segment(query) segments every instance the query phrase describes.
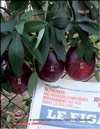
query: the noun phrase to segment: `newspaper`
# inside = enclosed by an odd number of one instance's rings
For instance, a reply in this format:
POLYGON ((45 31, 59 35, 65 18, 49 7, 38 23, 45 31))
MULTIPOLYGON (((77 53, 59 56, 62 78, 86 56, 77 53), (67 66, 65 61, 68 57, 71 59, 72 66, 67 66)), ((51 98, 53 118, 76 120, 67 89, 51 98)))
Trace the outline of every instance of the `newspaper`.
POLYGON ((35 96, 33 95, 31 106, 28 123, 27 129, 71 129, 75 128, 82 129, 100 129, 100 84, 97 82, 81 82, 69 80, 60 79, 60 80, 54 83, 45 83, 39 79, 35 94, 35 96))

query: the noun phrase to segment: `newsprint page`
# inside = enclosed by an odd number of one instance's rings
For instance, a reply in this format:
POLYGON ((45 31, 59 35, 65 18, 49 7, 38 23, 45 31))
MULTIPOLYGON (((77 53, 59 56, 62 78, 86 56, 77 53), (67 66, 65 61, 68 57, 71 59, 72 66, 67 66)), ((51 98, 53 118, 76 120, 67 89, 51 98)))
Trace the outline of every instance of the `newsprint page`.
POLYGON ((29 117, 27 129, 100 129, 100 84, 97 82, 80 82, 68 80, 60 79, 60 80, 54 83, 46 83, 40 80, 39 81, 35 92, 35 96, 33 93, 33 95, 29 117))

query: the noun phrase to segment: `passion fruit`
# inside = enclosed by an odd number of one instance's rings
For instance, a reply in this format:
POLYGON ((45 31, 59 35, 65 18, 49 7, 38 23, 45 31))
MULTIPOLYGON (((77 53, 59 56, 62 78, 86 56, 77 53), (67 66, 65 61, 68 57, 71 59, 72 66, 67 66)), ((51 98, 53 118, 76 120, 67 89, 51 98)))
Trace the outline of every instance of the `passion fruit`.
POLYGON ((38 63, 39 62, 35 61, 36 70, 38 74, 41 79, 47 82, 54 82, 58 80, 61 76, 63 74, 64 68, 64 61, 63 63, 60 59, 59 61, 54 51, 52 50, 50 50, 45 64, 42 70, 40 72, 39 69, 38 63))
POLYGON ((10 82, 12 86, 12 92, 16 94, 20 94, 24 92, 28 89, 28 81, 30 76, 32 72, 30 67, 29 66, 26 62, 24 62, 21 74, 22 75, 18 78, 15 76, 10 75, 10 76, 7 77, 10 82))
POLYGON ((6 76, 12 74, 13 74, 13 73, 10 66, 8 59, 8 53, 7 49, 1 57, 0 55, 0 82, 3 83, 7 83, 8 82, 6 76))
POLYGON ((95 66, 95 57, 93 56, 91 64, 87 64, 85 59, 83 58, 84 59, 79 59, 77 53, 77 47, 71 47, 68 51, 66 57, 65 68, 69 76, 73 79, 78 81, 82 81, 87 79, 93 74, 95 66))

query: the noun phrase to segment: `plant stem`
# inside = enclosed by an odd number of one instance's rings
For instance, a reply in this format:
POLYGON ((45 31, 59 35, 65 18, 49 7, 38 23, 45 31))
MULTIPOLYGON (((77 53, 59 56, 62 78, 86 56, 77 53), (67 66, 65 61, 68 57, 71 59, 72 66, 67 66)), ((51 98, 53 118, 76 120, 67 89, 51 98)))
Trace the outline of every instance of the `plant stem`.
POLYGON ((11 14, 9 10, 5 8, 0 6, 0 8, 4 10, 5 12, 11 16, 11 14))

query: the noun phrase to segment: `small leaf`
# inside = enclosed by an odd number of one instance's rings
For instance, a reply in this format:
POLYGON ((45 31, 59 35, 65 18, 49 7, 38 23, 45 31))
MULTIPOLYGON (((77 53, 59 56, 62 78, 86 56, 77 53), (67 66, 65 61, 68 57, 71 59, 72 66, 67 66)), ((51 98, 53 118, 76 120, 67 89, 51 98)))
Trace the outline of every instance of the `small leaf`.
POLYGON ((92 60, 93 52, 87 48, 85 50, 85 59, 88 64, 91 64, 92 60))
POLYGON ((24 26, 25 32, 37 32, 44 28, 48 23, 45 21, 39 20, 41 21, 29 21, 25 23, 25 28, 24 26))
POLYGON ((55 28, 55 34, 58 41, 61 42, 62 40, 61 38, 62 32, 63 31, 57 28, 55 28))
POLYGON ((42 6, 40 5, 43 3, 38 3, 42 1, 39 1, 31 0, 31 4, 33 9, 36 10, 42 10, 42 6))
POLYGON ((17 31, 21 36, 23 33, 25 21, 21 21, 23 22, 19 22, 21 23, 15 26, 15 27, 17 31))
POLYGON ((65 31, 66 32, 68 32, 73 29, 74 25, 70 23, 69 23, 66 28, 65 31))
MULTIPOLYGON (((99 13, 99 9, 95 9, 97 8, 89 1, 85 1, 85 2, 89 9, 91 15, 91 19, 95 20, 99 23, 100 20, 98 19, 100 18, 99 13), (91 7, 92 5, 92 9, 91 7)), ((99 5, 100 7, 100 3, 99 1, 99 5)), ((97 0, 93 0, 95 1, 97 0)))
POLYGON ((97 81, 100 82, 100 75, 98 71, 94 70, 94 74, 97 81))
MULTIPOLYGON (((37 0, 38 1, 34 0, 30 0, 31 2, 31 3, 33 10, 37 12, 38 10, 42 12, 43 12, 43 14, 42 15, 38 15, 40 19, 44 19, 44 16, 43 5, 44 5, 45 1, 37 0)), ((44 6, 44 7, 45 7, 46 6, 44 6)))
POLYGON ((12 32, 14 29, 14 24, 13 23, 3 22, 2 21, 1 26, 0 32, 9 32, 7 31, 12 32))
POLYGON ((11 119, 11 118, 8 114, 7 119, 7 123, 9 123, 11 119))
POLYGON ((8 9, 13 11, 18 10, 25 10, 28 5, 28 1, 27 0, 23 1, 18 1, 12 0, 9 4, 8 9))
POLYGON ((53 19, 52 22, 53 26, 59 29, 63 29, 68 25, 69 21, 67 17, 57 17, 53 19))
POLYGON ((33 43, 34 43, 34 48, 36 44, 37 43, 35 43, 37 39, 36 36, 32 35, 34 36, 30 36, 28 37, 30 42, 33 43))
POLYGON ((99 8, 99 4, 98 1, 94 0, 93 2, 92 0, 90 1, 94 4, 97 9, 99 8))
POLYGON ((10 33, 9 35, 8 35, 3 38, 2 37, 1 44, 1 56, 7 48, 11 40, 12 36, 10 33))
POLYGON ((91 64, 93 53, 94 52, 93 45, 90 41, 89 39, 83 31, 79 30, 78 29, 78 33, 80 37, 82 45, 83 44, 85 48, 85 59, 88 64, 91 64))
POLYGON ((90 33, 91 34, 98 36, 99 36, 99 28, 96 28, 89 24, 85 24, 81 23, 77 25, 83 30, 90 33))
POLYGON ((54 28, 51 26, 50 29, 51 30, 50 33, 51 38, 50 36, 50 42, 52 45, 55 52, 59 59, 60 58, 64 63, 66 60, 66 52, 65 47, 62 43, 58 42, 54 32, 54 28))
POLYGON ((37 40, 36 44, 35 49, 38 47, 44 34, 45 30, 45 28, 44 28, 41 30, 40 31, 38 34, 37 40))
POLYGON ((13 39, 9 47, 9 49, 8 54, 10 63, 13 71, 16 76, 19 77, 21 73, 24 59, 24 49, 22 43, 20 39, 20 36, 18 34, 14 34, 13 39))
POLYGON ((96 23, 94 21, 89 18, 84 16, 85 17, 82 17, 75 20, 80 23, 83 22, 90 22, 88 23, 92 22, 90 23, 96 23))
POLYGON ((81 42, 80 45, 79 45, 77 50, 78 54, 78 57, 81 59, 83 59, 85 52, 85 48, 81 42))
POLYGON ((60 43, 56 42, 58 41, 56 39, 55 42, 52 43, 54 50, 57 56, 64 62, 66 61, 66 53, 65 46, 60 43))
POLYGON ((59 6, 58 5, 55 1, 54 3, 50 4, 49 3, 48 10, 46 18, 46 22, 47 20, 49 22, 54 16, 56 14, 51 12, 54 11, 58 10, 59 6))
POLYGON ((75 11, 82 10, 83 8, 82 9, 79 1, 72 1, 72 5, 75 11))
POLYGON ((5 90, 10 93, 12 92, 12 87, 10 83, 1 83, 1 88, 5 90))
POLYGON ((48 10, 49 2, 47 1, 46 0, 45 12, 46 10, 45 15, 45 21, 46 19, 47 14, 48 10))
POLYGON ((46 26, 45 32, 39 46, 39 49, 43 58, 43 64, 40 64, 39 62, 39 70, 41 71, 47 59, 47 58, 49 51, 50 47, 49 36, 48 28, 46 26))
MULTIPOLYGON (((89 9, 88 8, 85 3, 86 2, 80 1, 72 1, 72 6, 77 13, 78 13, 78 10, 84 11, 89 9)), ((85 14, 85 13, 84 12, 84 14, 85 14)))
POLYGON ((20 16, 21 21, 22 20, 26 20, 31 17, 34 16, 41 14, 42 13, 30 12, 26 12, 20 16))
POLYGON ((72 47, 76 46, 76 44, 80 41, 80 37, 75 38, 73 41, 72 39, 71 45, 72 47))
POLYGON ((29 79, 28 86, 28 92, 30 96, 36 87, 38 82, 38 77, 36 72, 32 73, 32 74, 29 79))
POLYGON ((63 31, 62 34, 61 38, 62 40, 63 45, 66 46, 66 42, 65 31, 63 31))
POLYGON ((40 52, 38 49, 35 49, 31 42, 29 40, 27 36, 27 35, 24 34, 22 37, 22 40, 25 46, 28 50, 32 56, 33 56, 42 64, 43 64, 43 60, 40 52))
POLYGON ((81 41, 85 47, 91 49, 93 52, 93 46, 90 41, 89 37, 87 36, 85 32, 79 29, 78 30, 78 34, 81 40, 81 41))
POLYGON ((96 67, 99 68, 100 66, 100 64, 96 64, 96 67))

